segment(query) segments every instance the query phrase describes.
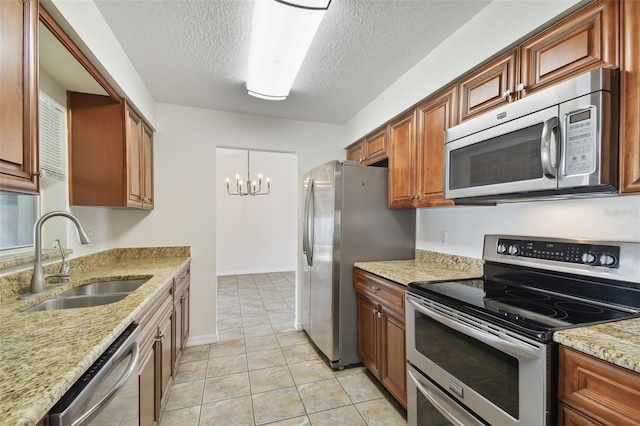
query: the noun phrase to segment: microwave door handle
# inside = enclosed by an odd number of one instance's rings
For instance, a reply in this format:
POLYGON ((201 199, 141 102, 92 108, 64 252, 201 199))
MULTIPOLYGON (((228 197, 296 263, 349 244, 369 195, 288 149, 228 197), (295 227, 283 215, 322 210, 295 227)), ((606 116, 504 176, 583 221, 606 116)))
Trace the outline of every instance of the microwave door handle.
POLYGON ((407 373, 418 389, 440 414, 455 426, 467 426, 470 424, 480 426, 483 424, 464 413, 460 413, 460 416, 464 417, 464 419, 460 419, 450 412, 450 409, 456 409, 446 402, 446 398, 438 389, 418 380, 412 372, 408 371, 407 373), (428 386, 431 389, 427 389, 428 386))
POLYGON ((558 117, 552 117, 544 122, 541 134, 541 162, 544 176, 550 179, 555 179, 557 171, 557 130, 559 123, 558 117))
POLYGON ((533 359, 540 358, 541 354, 539 349, 524 345, 515 341, 508 341, 495 335, 477 330, 462 323, 451 319, 435 312, 427 309, 408 297, 405 299, 419 312, 448 327, 502 351, 516 358, 526 358, 533 359))
POLYGON ((137 342, 134 342, 130 352, 132 355, 130 360, 124 372, 117 382, 113 386, 98 402, 89 409, 79 418, 74 421, 70 426, 82 426, 87 424, 96 415, 100 413, 104 407, 116 394, 125 384, 135 371, 137 367, 139 356, 139 346, 137 342))

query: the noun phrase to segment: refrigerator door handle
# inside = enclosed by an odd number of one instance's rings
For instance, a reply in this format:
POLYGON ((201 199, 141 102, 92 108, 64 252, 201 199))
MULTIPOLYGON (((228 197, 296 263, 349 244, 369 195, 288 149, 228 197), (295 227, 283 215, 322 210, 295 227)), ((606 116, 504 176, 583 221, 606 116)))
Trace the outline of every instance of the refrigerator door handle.
POLYGON ((309 266, 313 266, 313 256, 314 232, 315 224, 314 220, 315 216, 315 206, 314 202, 315 190, 315 181, 313 178, 311 182, 311 187, 309 201, 309 218, 308 223, 309 233, 307 243, 308 247, 307 251, 309 260, 308 262, 309 266))
POLYGON ((313 194, 313 190, 314 180, 310 179, 308 186, 306 195, 305 200, 304 215, 303 220, 303 253, 306 255, 307 263, 310 267, 312 264, 312 249, 310 245, 310 238, 312 238, 311 228, 312 226, 312 218, 311 213, 313 194))

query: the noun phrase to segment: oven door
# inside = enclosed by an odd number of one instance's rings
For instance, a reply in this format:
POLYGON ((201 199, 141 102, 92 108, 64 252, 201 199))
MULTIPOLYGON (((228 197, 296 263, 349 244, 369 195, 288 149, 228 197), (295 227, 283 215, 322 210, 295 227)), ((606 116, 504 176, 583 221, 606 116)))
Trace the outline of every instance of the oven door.
POLYGON ((446 392, 436 385, 418 370, 409 363, 407 366, 407 385, 408 413, 408 426, 447 426, 451 425, 462 426, 484 426, 489 425, 464 408, 446 392))
MULTIPOLYGON (((559 133, 559 108, 558 105, 479 131, 452 141, 445 144, 445 183, 444 194, 447 199, 468 198, 557 189, 559 133)), ((482 120, 483 116, 475 119, 482 120)))
POLYGON ((505 426, 512 425, 550 425, 554 411, 552 403, 553 390, 552 381, 552 346, 535 341, 428 299, 408 292, 406 310, 406 328, 407 360, 458 401, 489 424, 505 426))

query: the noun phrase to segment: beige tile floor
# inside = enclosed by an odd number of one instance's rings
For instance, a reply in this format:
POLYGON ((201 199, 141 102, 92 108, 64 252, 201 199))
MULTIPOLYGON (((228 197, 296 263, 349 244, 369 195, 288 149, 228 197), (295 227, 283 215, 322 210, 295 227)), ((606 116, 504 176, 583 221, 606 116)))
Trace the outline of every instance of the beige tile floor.
POLYGON ((173 385, 160 426, 240 425, 406 425, 406 413, 366 371, 362 366, 335 372, 322 360, 303 332, 294 332, 294 272, 225 276, 218 278, 218 343, 186 348, 173 385))

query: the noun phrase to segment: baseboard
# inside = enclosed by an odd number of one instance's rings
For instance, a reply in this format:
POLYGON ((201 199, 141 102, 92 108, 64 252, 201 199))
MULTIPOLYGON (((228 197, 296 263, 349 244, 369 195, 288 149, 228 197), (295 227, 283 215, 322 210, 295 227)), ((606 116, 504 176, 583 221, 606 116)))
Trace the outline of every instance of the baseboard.
POLYGON ((217 343, 218 341, 218 334, 217 333, 213 334, 200 336, 190 336, 187 341, 185 347, 195 346, 208 344, 217 343))

